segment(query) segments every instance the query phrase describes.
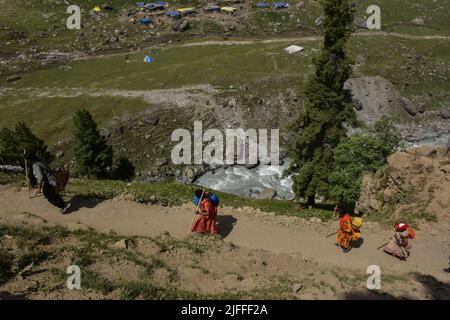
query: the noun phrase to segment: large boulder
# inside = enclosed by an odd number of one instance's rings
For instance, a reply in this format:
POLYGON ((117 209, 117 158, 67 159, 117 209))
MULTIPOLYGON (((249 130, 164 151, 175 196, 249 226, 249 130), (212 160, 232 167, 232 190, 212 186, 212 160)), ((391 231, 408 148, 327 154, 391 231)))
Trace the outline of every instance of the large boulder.
POLYGON ((413 102, 411 102, 408 98, 402 97, 401 99, 402 107, 406 110, 409 115, 414 116, 417 114, 417 109, 413 102))
POLYGON ((368 29, 367 23, 367 19, 365 19, 361 17, 355 17, 354 22, 353 20, 353 25, 358 28, 367 29, 368 29))
POLYGON ((277 194, 276 190, 275 190, 271 188, 267 188, 261 192, 260 193, 258 197, 260 199, 269 200, 273 200, 275 198, 277 194))
POLYGON ((182 32, 186 31, 190 28, 189 21, 185 19, 183 19, 178 21, 177 21, 173 23, 172 28, 173 31, 178 32, 182 32))
POLYGON ((305 3, 303 1, 298 3, 294 6, 298 9, 301 10, 305 8, 305 3))
POLYGON ((421 26, 425 25, 424 24, 424 19, 422 18, 416 18, 411 21, 411 22, 416 25, 421 26))
POLYGON ((322 26, 323 22, 325 18, 321 16, 319 17, 315 20, 315 25, 318 27, 322 26))
POLYGON ((429 217, 435 217, 439 220, 450 218, 450 165, 450 156, 443 156, 443 147, 436 148, 430 147, 419 147, 397 152, 389 157, 387 165, 375 174, 370 174, 363 177, 360 196, 357 207, 361 211, 370 214, 386 214, 393 215, 395 219, 405 213, 421 215, 425 214, 429 217))
POLYGON ((385 79, 379 76, 372 77, 366 76, 368 77, 353 78, 349 79, 345 84, 344 88, 351 91, 352 98, 356 111, 358 119, 370 126, 376 123, 383 115, 387 116, 391 116, 395 114, 401 98, 397 89, 394 85, 385 79))
POLYGON ((10 76, 6 79, 8 83, 9 82, 15 82, 20 80, 21 78, 22 80, 22 75, 18 74, 15 74, 10 76))
POLYGON ((445 110, 440 111, 440 113, 439 113, 442 118, 445 119, 450 119, 450 109, 445 110))

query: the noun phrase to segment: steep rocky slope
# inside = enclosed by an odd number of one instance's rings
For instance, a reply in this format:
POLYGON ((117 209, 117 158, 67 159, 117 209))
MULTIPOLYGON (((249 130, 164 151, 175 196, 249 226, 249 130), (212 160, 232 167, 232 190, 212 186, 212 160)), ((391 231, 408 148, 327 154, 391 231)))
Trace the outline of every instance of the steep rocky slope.
POLYGON ((437 221, 447 224, 450 216, 450 155, 444 156, 444 148, 419 147, 397 152, 389 157, 387 166, 375 174, 364 176, 359 204, 359 209, 370 214, 392 214, 393 219, 407 218, 412 215, 421 217, 428 221, 437 221))

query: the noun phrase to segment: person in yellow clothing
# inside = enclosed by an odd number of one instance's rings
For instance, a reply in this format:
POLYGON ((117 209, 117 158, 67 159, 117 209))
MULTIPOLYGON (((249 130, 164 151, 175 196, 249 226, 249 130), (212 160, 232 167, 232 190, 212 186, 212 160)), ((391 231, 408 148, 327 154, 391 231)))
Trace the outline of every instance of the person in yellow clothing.
POLYGON ((361 231, 360 229, 362 225, 362 218, 358 216, 352 218, 352 227, 353 231, 352 236, 352 241, 354 241, 358 240, 361 236, 361 231))
POLYGON ((353 232, 352 237, 352 241, 356 241, 356 240, 360 239, 361 235, 361 231, 360 229, 362 225, 363 221, 361 217, 363 213, 361 213, 360 214, 359 209, 355 208, 354 215, 354 216, 352 219, 352 226, 353 232))

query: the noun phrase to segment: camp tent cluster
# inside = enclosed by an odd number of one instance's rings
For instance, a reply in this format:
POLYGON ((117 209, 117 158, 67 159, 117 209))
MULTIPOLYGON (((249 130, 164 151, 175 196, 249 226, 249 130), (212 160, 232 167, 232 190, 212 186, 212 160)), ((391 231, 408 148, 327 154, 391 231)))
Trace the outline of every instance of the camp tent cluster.
POLYGON ((258 2, 255 6, 262 9, 267 8, 281 9, 288 8, 289 6, 289 4, 285 2, 265 3, 267 2, 258 2))
POLYGON ((113 11, 114 10, 113 7, 112 7, 108 5, 104 5, 100 6, 97 5, 91 9, 95 12, 109 11, 113 11))
POLYGON ((154 3, 150 3, 140 2, 136 3, 137 6, 145 10, 152 11, 160 10, 164 10, 170 5, 166 2, 158 1, 154 3))
MULTIPOLYGON (((159 11, 163 11, 167 10, 164 15, 174 18, 178 18, 192 14, 196 12, 196 7, 187 7, 170 10, 168 10, 169 4, 165 2, 158 1, 154 3, 138 2, 135 4, 144 11, 152 12, 159 11)), ((234 7, 229 6, 225 6, 221 7, 216 5, 209 5, 204 7, 202 11, 210 13, 221 12, 229 14, 234 14, 238 9, 234 7)), ((149 23, 147 20, 143 21, 141 19, 140 23, 145 25, 149 23)))

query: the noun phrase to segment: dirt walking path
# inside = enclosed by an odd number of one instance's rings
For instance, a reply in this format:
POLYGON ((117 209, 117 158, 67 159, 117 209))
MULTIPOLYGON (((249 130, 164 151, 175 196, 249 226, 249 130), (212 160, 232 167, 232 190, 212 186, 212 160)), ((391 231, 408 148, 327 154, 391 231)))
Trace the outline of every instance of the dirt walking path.
MULTIPOLYGON (((220 45, 238 45, 265 44, 278 43, 293 42, 297 41, 306 42, 317 41, 322 39, 322 36, 307 36, 303 37, 288 37, 272 39, 238 40, 234 40, 214 41, 214 40, 199 42, 186 43, 178 45, 174 45, 174 47, 190 47, 197 46, 220 45)), ((418 40, 450 40, 449 36, 432 35, 428 36, 424 35, 410 35, 406 34, 396 33, 380 32, 375 31, 371 32, 364 32, 354 33, 351 35, 356 37, 385 36, 390 36, 400 38, 418 40)))
POLYGON ((148 103, 160 105, 164 107, 169 108, 174 106, 179 107, 183 107, 194 104, 206 104, 206 100, 209 100, 209 96, 221 91, 210 85, 195 85, 193 86, 186 86, 178 88, 145 90, 131 90, 109 89, 89 89, 80 87, 76 88, 53 88, 50 90, 33 87, 15 88, 0 88, 0 97, 13 94, 21 97, 25 96, 39 98, 71 98, 83 96, 94 97, 105 97, 138 98, 148 103))
MULTIPOLYGON (((364 241, 360 248, 355 248, 347 254, 343 254, 334 244, 335 236, 329 238, 325 236, 336 230, 336 223, 314 223, 294 217, 276 217, 271 214, 257 212, 247 213, 241 209, 224 208, 219 211, 218 226, 225 241, 229 241, 237 245, 253 249, 261 249, 276 253, 299 254, 305 259, 314 261, 324 266, 339 266, 343 268, 364 270, 370 265, 374 264, 395 272, 406 273, 415 271, 432 275, 443 281, 450 281, 450 275, 443 272, 442 269, 448 267, 450 247, 447 234, 436 236, 430 236, 418 230, 411 258, 406 262, 402 262, 375 249, 389 238, 391 231, 379 226, 363 231, 364 241)), ((72 201, 73 211, 67 215, 62 215, 41 197, 29 199, 26 191, 5 190, 0 196, 0 219, 11 221, 26 221, 37 224, 53 223, 65 225, 70 228, 86 226, 101 232, 115 231, 119 234, 128 235, 156 236, 166 231, 177 238, 185 238, 195 206, 167 207, 138 204, 129 200, 117 199, 104 201, 88 200, 76 200, 72 201), (30 218, 24 212, 36 216, 30 218)))
MULTIPOLYGON (((135 49, 125 49, 121 52, 107 53, 92 55, 81 56, 77 60, 99 59, 109 57, 120 56, 127 54, 164 47, 166 49, 205 46, 238 46, 242 45, 267 44, 297 42, 310 42, 322 40, 323 36, 301 36, 299 37, 282 37, 271 39, 253 39, 231 40, 209 40, 203 41, 193 40, 192 42, 182 43, 177 43, 158 45, 153 45, 135 49)), ((356 32, 351 35, 355 37, 372 37, 389 36, 398 38, 418 40, 441 40, 448 41, 450 40, 450 36, 434 35, 411 35, 399 33, 394 33, 375 31, 366 31, 364 32, 356 32)))

